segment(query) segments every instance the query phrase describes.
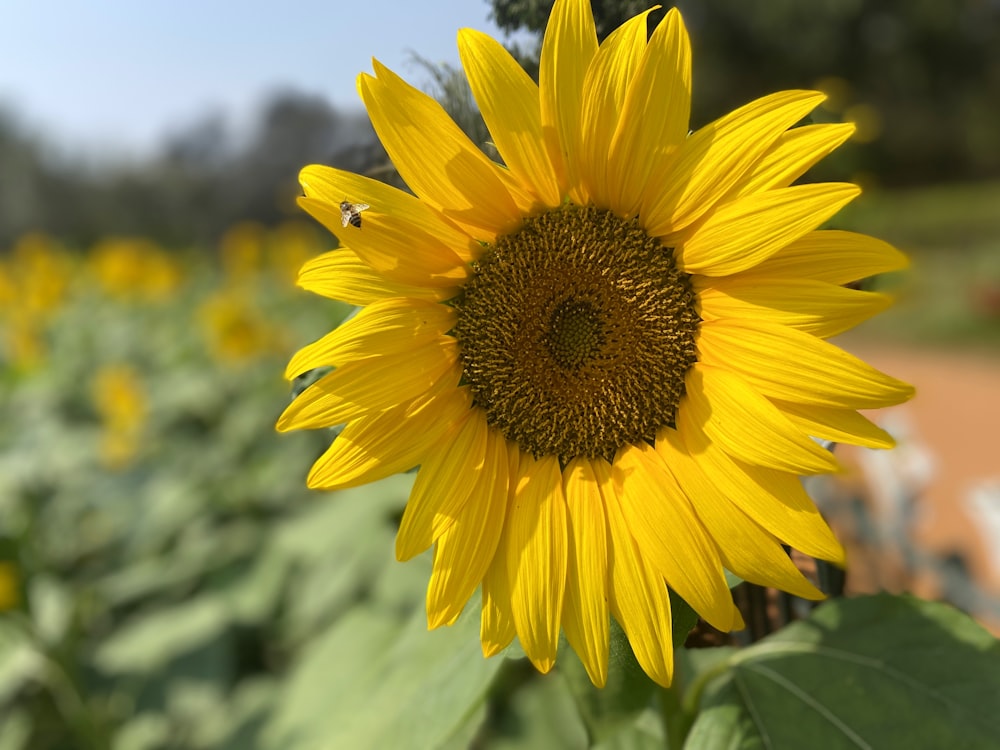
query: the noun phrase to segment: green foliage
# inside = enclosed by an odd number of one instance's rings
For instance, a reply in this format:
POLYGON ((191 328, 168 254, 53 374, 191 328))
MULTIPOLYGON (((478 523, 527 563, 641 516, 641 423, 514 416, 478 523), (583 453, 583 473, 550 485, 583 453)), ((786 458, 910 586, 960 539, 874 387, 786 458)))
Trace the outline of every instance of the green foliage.
POLYGON ((880 595, 828 602, 816 609, 811 617, 744 649, 722 648, 681 652, 676 690, 664 692, 614 671, 622 665, 613 666, 612 678, 634 683, 623 691, 611 683, 605 692, 591 688, 571 651, 561 652, 558 670, 547 676, 509 669, 499 675, 504 697, 493 705, 492 720, 479 735, 480 748, 586 747, 625 750, 666 747, 664 726, 655 706, 678 698, 677 711, 667 711, 668 728, 691 726, 690 733, 670 731, 671 747, 699 750, 750 748, 890 748, 993 747, 1000 738, 1000 720, 992 710, 1000 688, 1000 644, 982 628, 949 606, 905 597, 880 595))
MULTIPOLYGON (((492 9, 491 17, 502 30, 512 32, 524 29, 534 32, 543 32, 553 4, 552 0, 491 0, 492 9)), ((627 20, 649 9, 650 5, 640 0, 592 0, 591 5, 594 14, 598 37, 602 39, 627 20)), ((651 14, 652 22, 656 24, 666 11, 661 8, 651 14)))
POLYGON ((730 656, 723 669, 716 669, 701 699, 700 711, 684 747, 693 750, 720 748, 895 748, 994 747, 1000 737, 1000 718, 994 710, 1000 689, 1000 644, 983 629, 951 607, 906 597, 879 596, 829 602, 816 610, 813 616, 730 656))
POLYGON ((933 344, 940 347, 975 347, 994 352, 1000 343, 1000 326, 996 325, 1000 311, 1000 215, 995 208, 1000 202, 1000 182, 920 188, 903 191, 867 191, 838 218, 838 226, 862 231, 887 239, 910 255, 912 268, 878 279, 878 290, 892 293, 897 301, 888 311, 863 324, 854 334, 922 345, 933 344))
MULTIPOLYGON (((186 269, 186 281, 163 299, 121 298, 99 289, 90 265, 80 264, 59 307, 32 312, 41 359, 19 360, 11 326, 28 312, 27 299, 2 310, 4 361, 0 374, 0 556, 18 572, 22 602, 0 618, 0 748, 137 748, 261 746, 254 739, 273 710, 277 687, 295 651, 340 615, 383 567, 392 521, 405 496, 406 483, 371 487, 361 503, 345 493, 342 504, 310 495, 303 487, 304 474, 329 437, 321 435, 278 436, 273 422, 289 395, 278 374, 293 346, 329 327, 345 310, 336 306, 297 307, 302 298, 276 275, 227 278, 197 262, 186 269), (343 564, 355 577, 343 597, 303 599, 318 557, 343 564), (132 403, 125 454, 107 452, 123 404, 132 403), (216 321, 205 312, 208 305, 251 298, 254 305, 216 321), (112 379, 111 402, 104 401, 99 384, 108 373, 129 373, 112 379), (227 355, 218 337, 234 335, 244 344, 227 355), (367 554, 354 535, 367 524, 372 528, 367 554), (350 562, 379 559, 363 568, 350 562)), ((9 267, 22 289, 55 282, 51 275, 34 278, 9 267)))
POLYGON ((608 685, 596 690, 572 650, 563 646, 553 673, 537 675, 515 642, 502 656, 483 660, 478 637, 478 601, 474 599, 454 626, 428 633, 422 604, 431 562, 427 554, 403 566, 392 559, 393 536, 413 478, 411 474, 328 495, 307 492, 302 483, 310 465, 333 437, 328 432, 277 435, 273 424, 290 394, 278 375, 292 350, 327 331, 348 311, 291 289, 274 267, 245 265, 254 243, 221 252, 227 272, 190 260, 175 287, 143 286, 157 266, 120 247, 117 263, 145 263, 127 286, 92 258, 65 262, 57 249, 35 241, 2 268, 25 298, 1 303, 6 357, 0 376, 0 562, 17 570, 19 601, 0 618, 0 750, 175 750, 309 750, 334 747, 389 747, 430 749, 588 747, 615 750, 678 747, 692 725, 686 747, 756 747, 764 736, 792 741, 771 747, 831 747, 852 733, 868 738, 888 719, 880 707, 920 707, 919 722, 894 730, 900 738, 924 724, 927 738, 958 720, 969 748, 1000 731, 983 704, 996 684, 997 646, 979 627, 948 607, 889 597, 828 603, 806 621, 747 649, 681 650, 696 616, 680 599, 672 598, 677 668, 676 688, 662 691, 645 677, 614 623, 608 685), (32 294, 51 303, 33 310, 37 351, 12 346, 32 294), (107 442, 116 430, 125 430, 126 442, 107 442))
MULTIPOLYGON (((368 604, 356 606, 312 644, 290 675, 288 686, 275 708, 273 720, 265 737, 271 747, 406 747, 439 748, 466 732, 469 718, 481 719, 485 695, 502 660, 483 660, 478 643, 478 617, 474 606, 453 627, 429 633, 418 600, 401 610, 376 597, 368 604)), ((419 600, 428 568, 416 565, 424 575, 419 582, 403 566, 391 565, 385 576, 405 579, 405 589, 412 599, 419 600)))
MULTIPOLYGON (((560 670, 566 677, 565 685, 573 696, 580 719, 587 730, 589 736, 599 741, 614 737, 622 730, 631 726, 650 706, 655 692, 655 685, 642 677, 642 671, 620 626, 612 620, 608 682, 603 689, 595 688, 588 680, 584 667, 575 654, 569 648, 560 654, 560 670)), ((672 602, 681 601, 672 596, 672 602)), ((679 640, 683 643, 683 634, 679 640)))

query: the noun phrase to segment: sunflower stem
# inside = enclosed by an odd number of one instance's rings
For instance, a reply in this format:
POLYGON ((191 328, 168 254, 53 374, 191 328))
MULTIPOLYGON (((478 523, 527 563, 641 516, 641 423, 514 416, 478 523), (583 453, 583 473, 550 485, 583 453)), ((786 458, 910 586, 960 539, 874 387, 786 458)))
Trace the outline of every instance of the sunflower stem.
POLYGON ((658 692, 661 719, 663 723, 665 746, 670 750, 681 750, 691 725, 691 718, 684 709, 682 698, 683 691, 675 678, 674 684, 670 688, 659 687, 658 692))

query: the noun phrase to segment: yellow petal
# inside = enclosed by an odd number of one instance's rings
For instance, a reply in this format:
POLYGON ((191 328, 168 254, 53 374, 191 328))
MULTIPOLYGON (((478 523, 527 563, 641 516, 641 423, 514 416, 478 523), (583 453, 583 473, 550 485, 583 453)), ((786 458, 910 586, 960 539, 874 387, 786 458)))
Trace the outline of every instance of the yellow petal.
POLYGON ((749 269, 814 229, 833 215, 861 192, 854 184, 820 183, 789 187, 753 195, 721 206, 704 221, 675 251, 679 265, 685 272, 714 276, 724 276, 749 269))
POLYGON ((703 319, 712 320, 723 318, 742 319, 755 319, 788 326, 824 338, 839 334, 887 308, 893 300, 887 295, 856 290, 833 284, 812 280, 748 278, 744 275, 718 278, 695 276, 692 281, 697 293, 703 319))
POLYGON ((291 359, 286 369, 285 377, 290 380, 311 369, 324 366, 339 366, 352 362, 397 353, 404 353, 434 340, 452 328, 455 320, 455 312, 452 308, 423 300, 394 298, 376 302, 360 310, 358 314, 322 338, 298 351, 291 359))
POLYGON ((338 238, 342 232, 349 239, 357 236, 352 225, 342 226, 340 202, 368 203, 370 207, 364 214, 365 229, 369 215, 381 214, 392 216, 422 234, 430 235, 441 245, 452 251, 465 263, 478 257, 480 246, 470 235, 432 209, 417 197, 378 180, 326 166, 310 165, 300 171, 299 180, 310 206, 314 205, 313 201, 326 204, 327 210, 319 220, 338 238))
POLYGON ((561 204, 561 191, 543 139, 538 87, 519 64, 501 44, 484 33, 464 28, 458 35, 459 52, 469 84, 492 138, 508 169, 525 185, 529 186, 540 203, 550 209, 561 204))
POLYGON ((689 411, 690 425, 695 425, 733 457, 748 463, 798 474, 832 473, 838 467, 833 455, 803 433, 769 401, 758 393, 739 376, 724 368, 698 363, 689 370, 685 379, 687 397, 681 401, 680 411, 689 411))
MULTIPOLYGON (((511 580, 508 574, 510 567, 507 556, 510 549, 510 524, 509 520, 504 523, 496 554, 484 578, 482 588, 481 640, 483 655, 488 658, 500 652, 511 643, 516 633, 511 602, 511 580)), ((509 519, 516 492, 516 481, 519 464, 519 451, 515 443, 507 443, 505 447, 508 454, 508 477, 509 477, 506 514, 509 519)))
POLYGON ((364 306, 379 300, 394 297, 406 297, 433 300, 449 299, 458 293, 459 287, 429 287, 405 284, 393 281, 373 269, 348 248, 341 247, 311 259, 304 264, 298 274, 297 284, 307 291, 358 306, 364 306))
POLYGON ((569 194, 575 202, 582 205, 586 203, 586 197, 580 186, 579 168, 581 145, 581 119, 585 75, 598 47, 594 19, 590 5, 582 0, 556 0, 551 11, 541 47, 539 69, 539 87, 543 136, 563 194, 569 194))
POLYGON ((718 366, 738 374, 758 391, 768 397, 796 403, 843 409, 876 408, 902 403, 914 395, 913 387, 885 374, 829 343, 800 331, 760 321, 731 321, 717 320, 702 322, 698 345, 700 361, 705 364, 718 366))
MULTIPOLYGON (((409 224, 398 215, 386 214, 370 210, 365 212, 362 229, 349 224, 336 232, 342 243, 346 245, 369 266, 396 282, 424 287, 452 288, 462 283, 469 275, 469 268, 454 251, 415 225, 409 224)), ((340 221, 340 210, 323 200, 308 197, 298 198, 298 204, 315 218, 326 225, 340 221)))
POLYGON ((478 238, 489 241, 497 234, 512 230, 532 208, 533 200, 510 174, 488 159, 467 137, 433 98, 409 85, 377 61, 372 61, 377 78, 362 74, 359 78, 359 89, 373 126, 396 169, 409 187, 425 202, 478 238))
POLYGON ((907 267, 909 262, 906 256, 884 241, 866 235, 838 230, 818 230, 808 234, 786 246, 745 273, 746 278, 806 278, 836 284, 843 284, 872 276, 880 273, 899 270, 907 267))
POLYGON ((582 661, 592 682, 600 688, 606 684, 609 647, 609 637, 607 525, 605 515, 605 502, 590 459, 572 460, 562 473, 568 514, 569 542, 567 580, 563 618, 563 628, 567 639, 582 661))
POLYGON ((650 175, 656 173, 686 138, 689 126, 691 91, 691 52, 689 39, 679 12, 673 7, 661 22, 644 48, 644 54, 629 88, 610 150, 608 173, 613 192, 612 208, 621 216, 630 217, 638 214, 650 175))
POLYGON ((719 630, 728 631, 734 623, 735 608, 726 584, 718 551, 694 513, 688 500, 651 446, 643 443, 619 449, 613 466, 615 490, 630 531, 640 550, 672 588, 702 617, 719 630))
POLYGON ((449 336, 441 336, 437 341, 419 347, 413 351, 349 363, 320 378, 292 401, 278 419, 277 432, 292 430, 311 430, 345 423, 366 415, 379 413, 429 392, 443 380, 456 387, 462 371, 458 364, 458 343, 449 336))
POLYGON ((663 578, 641 553, 631 533, 619 501, 614 492, 610 466, 597 458, 593 463, 606 505, 609 534, 609 606, 613 615, 625 632, 637 661, 649 677, 665 688, 671 685, 673 671, 672 624, 668 589, 663 578))
POLYGON ((646 42, 646 20, 648 11, 630 19, 610 34, 600 46, 587 71, 583 88, 582 129, 579 167, 581 179, 593 204, 600 208, 611 208, 612 187, 609 182, 608 163, 611 144, 621 113, 629 83, 638 68, 646 42))
MULTIPOLYGON (((483 598, 480 636, 484 658, 492 657, 509 646, 516 634, 511 607, 511 599, 510 582, 506 572, 506 558, 497 554, 484 579, 482 592, 483 598)), ((498 548, 504 549, 502 537, 498 548)))
POLYGON ((516 482, 515 500, 508 513, 509 535, 505 553, 511 585, 511 602, 516 632, 527 656, 540 672, 548 672, 555 663, 566 579, 567 559, 567 542, 566 511, 558 460, 551 455, 536 460, 528 454, 522 454, 518 475, 510 481, 516 482))
POLYGON ((844 551, 806 493, 799 478, 787 473, 761 467, 752 467, 731 458, 718 446, 710 442, 685 410, 678 413, 678 430, 686 452, 694 458, 704 473, 719 489, 723 495, 747 514, 751 519, 784 542, 809 555, 822 559, 843 563, 844 551))
POLYGON ((461 371, 458 365, 458 343, 452 337, 442 336, 435 340, 415 348, 411 351, 349 363, 328 374, 313 384, 291 402, 277 422, 277 429, 281 432, 296 429, 314 429, 342 424, 368 414, 381 412, 418 397, 430 391, 442 378, 449 377, 452 385, 457 386, 461 371))
POLYGON ((420 463, 429 452, 440 450, 440 437, 471 408, 471 399, 467 388, 463 387, 440 395, 436 394, 404 404, 372 417, 364 417, 349 423, 334 440, 330 447, 314 464, 307 479, 307 485, 314 489, 340 489, 362 485, 412 468, 420 463))
POLYGON ((725 199, 729 201, 755 193, 788 186, 815 164, 845 142, 857 128, 851 123, 837 124, 817 124, 794 128, 782 134, 774 144, 740 181, 725 199))
POLYGON ((754 101, 700 129, 690 136, 657 174, 651 175, 640 215, 641 222, 649 235, 663 237, 666 246, 674 246, 683 230, 707 213, 728 192, 784 131, 803 117, 825 98, 822 94, 806 91, 783 91, 754 101))
POLYGON ((455 520, 487 469, 487 426, 484 413, 479 409, 474 409, 457 426, 457 431, 447 436, 442 450, 428 458, 419 470, 401 520, 396 539, 396 558, 401 561, 408 560, 427 549, 455 520))
POLYGON ((808 434, 819 438, 877 449, 891 449, 896 445, 892 436, 874 424, 856 411, 847 409, 838 409, 803 405, 780 401, 774 401, 775 405, 792 421, 808 434))
POLYGON ((458 617, 469 598, 482 581, 494 557, 504 524, 508 487, 508 456, 502 435, 491 430, 486 455, 486 463, 478 477, 472 499, 461 507, 454 522, 436 541, 432 573, 427 592, 427 612, 429 629, 452 624, 458 617))
POLYGON ((697 460, 689 455, 678 433, 670 428, 665 428, 657 434, 656 449, 686 495, 691 498, 697 515, 717 544, 724 566, 742 579, 764 586, 774 587, 801 597, 814 600, 823 598, 823 594, 809 582, 792 562, 777 540, 746 516, 703 471, 697 460))

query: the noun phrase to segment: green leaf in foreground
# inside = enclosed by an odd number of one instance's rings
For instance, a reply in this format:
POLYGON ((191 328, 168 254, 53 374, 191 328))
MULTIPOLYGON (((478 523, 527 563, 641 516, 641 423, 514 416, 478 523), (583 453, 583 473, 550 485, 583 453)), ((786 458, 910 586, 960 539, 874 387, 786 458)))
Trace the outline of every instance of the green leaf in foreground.
POLYGON ((735 655, 721 678, 712 682, 702 699, 701 710, 684 747, 690 750, 750 748, 809 748, 816 750, 839 748, 906 748, 910 750, 949 748, 1000 748, 1000 644, 974 621, 948 605, 923 601, 909 596, 879 595, 831 601, 818 608, 808 621, 799 622, 735 655))
MULTIPOLYGON (((502 660, 482 658, 479 638, 478 597, 474 597, 454 626, 427 632, 426 615, 421 607, 406 618, 399 611, 361 604, 340 618, 326 633, 303 650, 267 732, 267 746, 289 750, 319 750, 327 748, 419 748, 430 750, 449 746, 456 734, 469 731, 469 716, 482 709, 487 691, 502 660)), ((386 574, 394 575, 405 566, 391 566, 386 574)))

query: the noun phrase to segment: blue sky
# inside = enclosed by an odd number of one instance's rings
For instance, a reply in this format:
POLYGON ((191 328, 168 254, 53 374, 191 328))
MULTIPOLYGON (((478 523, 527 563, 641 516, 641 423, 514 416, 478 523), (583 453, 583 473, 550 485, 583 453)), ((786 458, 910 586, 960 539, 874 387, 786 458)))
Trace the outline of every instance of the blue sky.
POLYGON ((285 85, 325 97, 339 107, 361 108, 354 84, 358 72, 370 70, 373 55, 416 85, 426 84, 427 74, 409 61, 409 49, 432 61, 458 63, 455 39, 457 29, 467 26, 500 35, 488 18, 490 7, 487 0, 353 0, 297 0, 279 3, 273 0, 53 0, 47 3, 13 0, 4 4, 0 34, 0 106, 13 107, 25 124, 69 147, 140 153, 150 148, 163 133, 183 126, 209 110, 226 111, 236 120, 249 114, 267 93, 285 85))

